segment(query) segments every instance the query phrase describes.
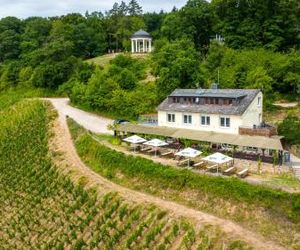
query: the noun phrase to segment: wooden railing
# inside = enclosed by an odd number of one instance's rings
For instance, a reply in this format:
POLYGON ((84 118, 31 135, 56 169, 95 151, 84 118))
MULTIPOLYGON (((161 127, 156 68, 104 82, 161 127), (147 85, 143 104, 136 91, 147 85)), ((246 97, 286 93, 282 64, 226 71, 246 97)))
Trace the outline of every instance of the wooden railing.
POLYGON ((271 137, 277 135, 278 135, 277 130, 275 127, 269 126, 267 127, 239 127, 239 134, 242 135, 259 136, 271 137))
POLYGON ((156 114, 144 114, 146 115, 141 115, 138 120, 138 123, 141 124, 153 125, 157 125, 158 123, 158 115, 156 114))

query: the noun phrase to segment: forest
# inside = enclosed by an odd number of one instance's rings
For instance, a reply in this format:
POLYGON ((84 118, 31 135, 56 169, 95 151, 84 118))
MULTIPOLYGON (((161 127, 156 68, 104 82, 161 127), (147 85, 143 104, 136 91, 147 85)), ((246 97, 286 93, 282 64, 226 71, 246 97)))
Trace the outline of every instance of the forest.
MULTIPOLYGON (((0 91, 4 92, 11 88, 19 88, 23 89, 42 88, 60 95, 68 95, 74 104, 115 117, 122 117, 135 120, 140 114, 153 112, 158 103, 175 88, 201 88, 210 87, 213 82, 218 82, 221 88, 259 88, 264 92, 265 109, 272 109, 272 103, 277 100, 296 100, 300 92, 300 6, 298 0, 269 0, 265 1, 255 0, 213 0, 209 2, 202 0, 190 0, 180 9, 175 8, 170 12, 144 13, 141 5, 136 0, 132 0, 127 3, 123 1, 114 4, 110 10, 103 13, 98 11, 82 14, 74 13, 50 18, 34 17, 20 19, 13 17, 6 17, 0 20, 0 91), (139 59, 130 57, 130 36, 139 29, 144 29, 153 36, 155 50, 150 56, 139 59), (107 52, 125 52, 113 60, 108 65, 102 66, 86 63, 87 59, 107 54, 107 52), (225 44, 213 40, 217 33, 225 39, 225 44), (146 81, 149 74, 153 77, 151 81, 146 81)), ((291 117, 290 122, 298 122, 298 118, 291 117)))

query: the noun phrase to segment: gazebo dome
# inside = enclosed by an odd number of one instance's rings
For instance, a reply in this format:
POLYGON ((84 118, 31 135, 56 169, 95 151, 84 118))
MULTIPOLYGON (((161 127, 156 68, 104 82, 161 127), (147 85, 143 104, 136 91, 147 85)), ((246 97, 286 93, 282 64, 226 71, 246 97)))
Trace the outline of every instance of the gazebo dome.
POLYGON ((151 38, 151 35, 147 32, 141 29, 142 30, 140 30, 136 32, 132 35, 132 38, 151 38))

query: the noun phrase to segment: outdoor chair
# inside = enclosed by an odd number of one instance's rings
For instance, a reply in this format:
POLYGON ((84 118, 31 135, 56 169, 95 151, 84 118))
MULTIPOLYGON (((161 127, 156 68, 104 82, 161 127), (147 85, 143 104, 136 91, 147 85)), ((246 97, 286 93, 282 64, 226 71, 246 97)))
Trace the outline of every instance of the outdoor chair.
POLYGON ((237 176, 241 178, 245 178, 248 174, 249 173, 249 169, 247 168, 245 169, 244 169, 241 171, 237 173, 237 176))
POLYGON ((227 168, 223 173, 225 175, 231 175, 235 173, 236 171, 236 167, 229 167, 231 168, 227 168))

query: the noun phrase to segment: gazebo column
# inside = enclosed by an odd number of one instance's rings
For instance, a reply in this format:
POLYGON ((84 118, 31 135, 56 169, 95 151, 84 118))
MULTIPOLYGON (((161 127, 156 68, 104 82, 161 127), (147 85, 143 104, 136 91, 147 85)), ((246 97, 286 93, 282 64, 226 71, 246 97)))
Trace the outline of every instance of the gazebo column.
POLYGON ((138 53, 138 40, 136 38, 135 43, 135 53, 138 53))
POLYGON ((132 38, 131 43, 131 52, 134 53, 134 40, 132 38))
POLYGON ((143 39, 143 51, 142 51, 144 54, 145 50, 145 39, 143 39))
POLYGON ((150 38, 149 43, 149 51, 147 52, 152 52, 152 40, 150 38))

